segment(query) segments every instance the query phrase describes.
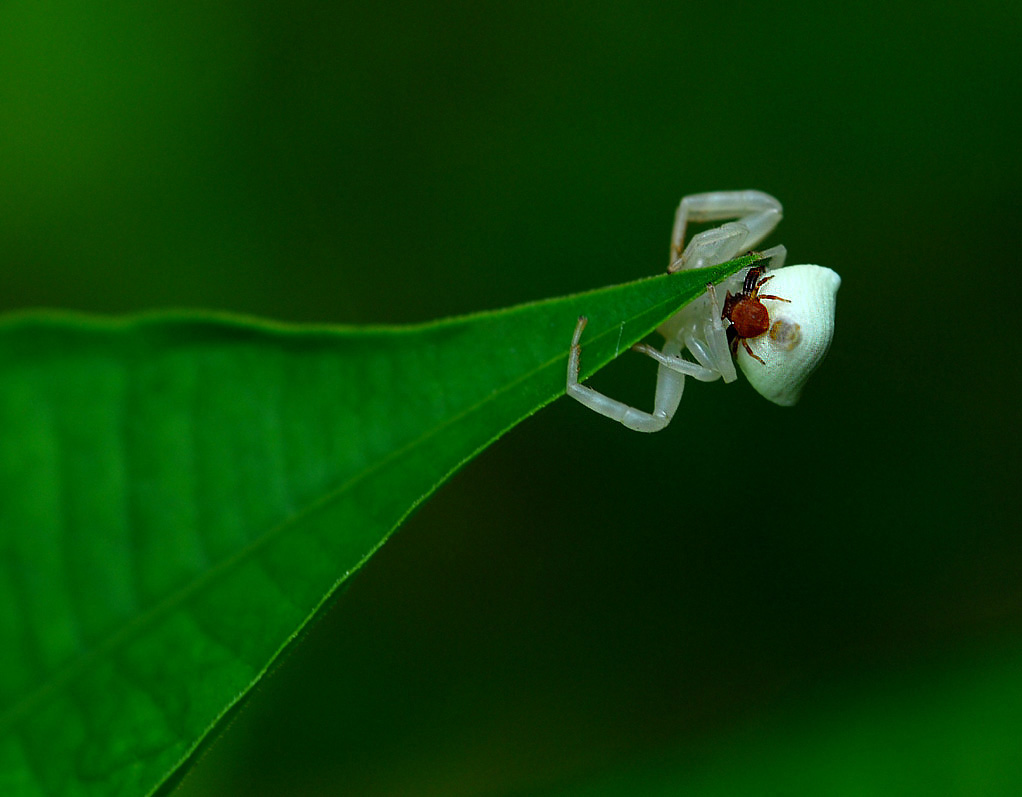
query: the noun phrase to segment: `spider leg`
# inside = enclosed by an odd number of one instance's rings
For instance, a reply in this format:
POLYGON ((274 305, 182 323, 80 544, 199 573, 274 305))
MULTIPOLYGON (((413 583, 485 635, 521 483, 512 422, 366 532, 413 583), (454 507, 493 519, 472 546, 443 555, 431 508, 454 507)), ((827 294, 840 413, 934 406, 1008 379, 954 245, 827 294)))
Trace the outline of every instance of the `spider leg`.
MULTIPOLYGON (((602 394, 591 388, 579 383, 581 347, 580 340, 588 319, 582 316, 578 321, 572 340, 567 367, 566 393, 590 409, 620 423, 630 429, 643 432, 654 432, 665 428, 673 417, 681 400, 684 384, 684 373, 661 363, 658 370, 653 413, 648 413, 602 394)), ((667 361, 680 360, 681 347, 676 342, 668 341, 664 347, 663 356, 667 361)), ((700 367, 693 363, 694 368, 700 367)))
POLYGON ((749 269, 745 276, 743 283, 743 289, 742 293, 745 295, 751 295, 755 293, 759 286, 772 278, 772 275, 759 279, 765 270, 764 267, 758 265, 749 269))
POLYGON ((765 364, 763 360, 752 351, 747 339, 743 338, 741 341, 748 354, 762 364, 765 364))
POLYGON ((728 342, 725 329, 722 323, 725 315, 719 304, 716 291, 712 283, 707 283, 707 295, 710 306, 709 316, 703 325, 703 347, 699 343, 691 333, 685 336, 686 345, 700 363, 719 371, 725 383, 734 382, 737 377, 733 360, 728 350, 728 342))
POLYGON ((764 299, 768 299, 785 302, 790 302, 790 300, 774 295, 770 295, 758 294, 757 298, 761 300, 764 299))
POLYGON ((642 343, 633 346, 631 350, 645 354, 655 360, 661 365, 669 369, 685 375, 691 376, 699 381, 708 382, 714 381, 722 377, 720 372, 701 364, 692 362, 686 359, 679 354, 675 355, 660 351, 648 344, 642 343))
POLYGON ((668 271, 672 272, 722 263, 753 247, 770 233, 781 219, 782 209, 780 202, 773 197, 759 190, 713 192, 686 196, 682 199, 675 216, 668 271), (711 222, 726 219, 739 220, 698 234, 685 246, 685 233, 688 222, 711 222))
POLYGON ((787 256, 786 248, 782 245, 778 245, 760 252, 764 262, 767 263, 772 270, 777 270, 783 266, 787 256))

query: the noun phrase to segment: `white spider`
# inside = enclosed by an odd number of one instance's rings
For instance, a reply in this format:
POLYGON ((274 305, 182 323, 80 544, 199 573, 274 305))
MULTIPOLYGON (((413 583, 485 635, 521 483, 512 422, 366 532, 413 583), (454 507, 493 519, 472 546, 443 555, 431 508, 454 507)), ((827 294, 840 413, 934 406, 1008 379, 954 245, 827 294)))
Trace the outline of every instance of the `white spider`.
MULTIPOLYGON (((669 425, 681 400, 685 375, 707 382, 722 378, 726 384, 737 379, 732 352, 750 383, 766 398, 785 407, 796 403, 807 378, 823 359, 833 336, 835 301, 841 278, 832 270, 814 265, 782 266, 787 250, 781 245, 763 252, 763 262, 775 267, 766 277, 758 265, 736 275, 724 284, 739 291, 735 296, 729 291, 722 311, 712 284, 705 295, 687 305, 657 329, 666 339, 661 351, 643 343, 632 347, 659 362, 653 413, 644 412, 593 390, 578 381, 581 351, 580 339, 588 319, 580 317, 573 336, 567 370, 567 394, 591 409, 636 431, 655 432, 669 425), (681 356, 685 347, 692 353, 695 363, 681 356), (769 294, 758 292, 769 281, 769 294)), ((668 272, 719 265, 753 248, 771 232, 783 216, 781 204, 773 197, 757 190, 693 194, 683 198, 675 216, 668 272), (724 220, 739 219, 699 233, 683 248, 686 223, 724 220)))

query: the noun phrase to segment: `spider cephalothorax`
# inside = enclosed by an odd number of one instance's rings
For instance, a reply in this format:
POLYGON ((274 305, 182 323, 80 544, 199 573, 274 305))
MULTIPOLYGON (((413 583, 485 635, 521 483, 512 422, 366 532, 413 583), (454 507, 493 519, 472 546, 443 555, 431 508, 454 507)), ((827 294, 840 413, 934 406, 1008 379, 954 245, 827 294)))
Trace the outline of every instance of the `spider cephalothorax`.
POLYGON ((762 276, 765 269, 761 266, 755 266, 748 271, 744 281, 742 291, 736 295, 727 293, 724 303, 721 318, 731 322, 726 331, 728 341, 732 354, 736 354, 739 340, 750 356, 763 364, 763 360, 753 352, 747 341, 766 333, 770 328, 770 319, 768 310, 761 300, 766 299, 785 302, 790 300, 774 295, 768 294, 760 294, 760 290, 773 276, 762 276))

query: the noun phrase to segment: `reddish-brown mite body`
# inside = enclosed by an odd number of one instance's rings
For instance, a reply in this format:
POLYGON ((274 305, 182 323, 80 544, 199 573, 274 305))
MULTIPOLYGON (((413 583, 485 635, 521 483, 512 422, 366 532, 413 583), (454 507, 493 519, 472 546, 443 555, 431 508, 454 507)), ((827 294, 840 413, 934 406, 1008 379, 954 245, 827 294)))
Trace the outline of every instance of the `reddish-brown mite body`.
POLYGON ((752 358, 763 364, 762 359, 753 353, 747 341, 766 333, 770 328, 770 320, 768 311, 761 300, 766 299, 788 302, 789 300, 773 295, 758 293, 761 289, 773 276, 762 277, 764 268, 759 265, 750 269, 746 275, 741 293, 734 295, 728 292, 723 305, 722 318, 731 322, 726 331, 732 354, 736 353, 739 340, 752 358))

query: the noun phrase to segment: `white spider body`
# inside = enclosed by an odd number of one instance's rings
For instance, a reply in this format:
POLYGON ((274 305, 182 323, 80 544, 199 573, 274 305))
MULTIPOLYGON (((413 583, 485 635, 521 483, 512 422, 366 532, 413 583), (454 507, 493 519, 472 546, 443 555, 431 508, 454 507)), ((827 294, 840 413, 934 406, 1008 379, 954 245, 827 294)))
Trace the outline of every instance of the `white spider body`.
MULTIPOLYGON (((809 265, 781 268, 787 251, 780 245, 762 253, 774 268, 766 278, 746 280, 744 271, 721 285, 730 292, 742 290, 730 303, 748 299, 769 316, 767 330, 750 337, 736 336, 737 323, 731 331, 740 368, 758 392, 775 403, 788 407, 797 401, 803 385, 826 353, 833 335, 835 299, 841 278, 830 269, 809 265), (770 293, 758 298, 755 290, 769 281, 770 293)), ((581 352, 580 339, 587 319, 580 318, 572 340, 567 373, 567 393, 591 409, 637 431, 654 432, 668 425, 680 402, 686 374, 702 381, 733 381, 737 378, 727 332, 714 288, 707 285, 707 294, 685 306, 657 330, 666 338, 662 351, 643 343, 632 347, 659 362, 654 412, 647 413, 606 396, 578 382, 581 352), (687 348, 695 362, 681 356, 687 348)), ((779 222, 783 210, 776 199, 759 191, 732 191, 686 196, 679 205, 672 234, 670 272, 716 265, 732 259, 758 244, 779 222), (688 221, 714 221, 731 218, 740 219, 700 233, 682 248, 688 221)))

